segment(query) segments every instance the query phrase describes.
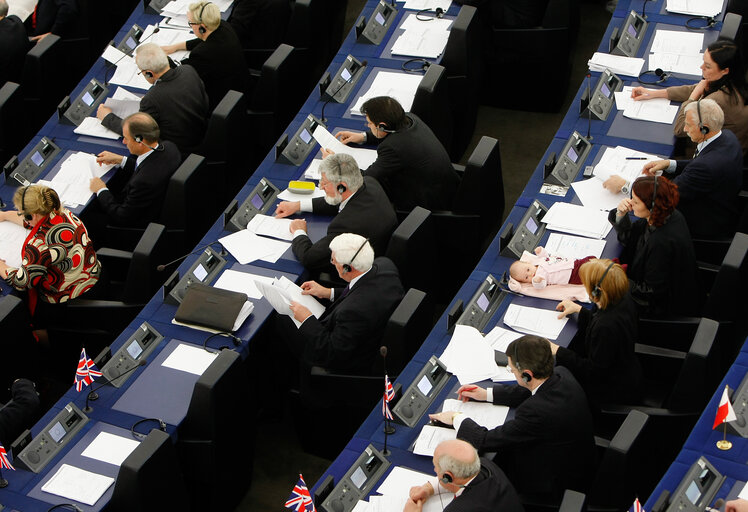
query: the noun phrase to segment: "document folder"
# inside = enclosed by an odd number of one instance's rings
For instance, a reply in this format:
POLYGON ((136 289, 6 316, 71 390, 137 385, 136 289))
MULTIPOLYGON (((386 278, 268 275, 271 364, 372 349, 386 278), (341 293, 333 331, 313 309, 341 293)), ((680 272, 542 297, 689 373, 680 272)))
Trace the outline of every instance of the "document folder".
POLYGON ((227 332, 232 332, 236 320, 243 306, 248 298, 247 294, 212 287, 198 283, 193 283, 187 290, 183 300, 175 315, 175 320, 181 323, 196 325, 227 332))

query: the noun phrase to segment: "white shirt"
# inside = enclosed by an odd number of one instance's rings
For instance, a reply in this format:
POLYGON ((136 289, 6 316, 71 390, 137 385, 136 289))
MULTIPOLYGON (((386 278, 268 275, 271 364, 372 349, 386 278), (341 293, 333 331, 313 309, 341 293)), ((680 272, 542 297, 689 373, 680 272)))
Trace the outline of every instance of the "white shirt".
MULTIPOLYGON (((140 155, 136 158, 136 162, 135 167, 136 171, 141 164, 153 151, 151 148, 147 152, 140 155)), ((120 168, 124 168, 127 162, 127 157, 123 155, 123 158, 119 165, 120 168)), ((97 197, 103 190, 109 190, 106 186, 96 192, 97 197)))

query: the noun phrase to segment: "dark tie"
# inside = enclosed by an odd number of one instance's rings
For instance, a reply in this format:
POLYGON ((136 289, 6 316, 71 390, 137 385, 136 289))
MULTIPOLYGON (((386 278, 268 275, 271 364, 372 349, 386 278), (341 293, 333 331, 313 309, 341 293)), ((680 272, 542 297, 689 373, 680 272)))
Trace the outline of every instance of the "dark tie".
POLYGON ((341 300, 342 299, 349 293, 350 289, 350 285, 346 285, 346 286, 343 290, 340 296, 337 300, 341 300))

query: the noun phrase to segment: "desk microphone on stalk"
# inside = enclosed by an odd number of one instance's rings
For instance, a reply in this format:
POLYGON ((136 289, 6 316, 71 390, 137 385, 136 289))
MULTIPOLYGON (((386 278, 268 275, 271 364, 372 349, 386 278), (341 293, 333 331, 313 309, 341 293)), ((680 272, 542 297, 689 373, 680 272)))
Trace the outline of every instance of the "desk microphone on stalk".
POLYGON ((217 244, 221 247, 220 255, 225 256, 228 254, 224 246, 219 241, 215 241, 200 247, 193 251, 183 255, 167 263, 158 265, 156 268, 157 272, 162 272, 168 267, 183 260, 191 255, 197 254, 210 247, 217 244))
MULTIPOLYGON (((323 105, 321 112, 320 119, 325 124, 327 121, 324 114, 326 106, 329 104, 345 85, 350 84, 353 79, 353 74, 351 74, 350 78, 346 80, 344 79, 343 83, 340 85, 334 93, 330 95, 323 105)), ((367 60, 363 60, 360 67, 355 71, 356 73, 360 72, 367 66, 368 62, 367 60)))
MULTIPOLYGON (((586 139, 588 140, 592 140, 591 131, 591 109, 589 104, 587 108, 588 116, 588 127, 586 139)), ((591 73, 587 73, 588 85, 588 89, 590 97, 589 99, 591 100, 592 91, 591 84, 591 73)))
MULTIPOLYGON (((116 68, 120 61, 121 61, 127 57, 132 57, 124 52, 123 56, 118 59, 113 63, 106 62, 105 67, 105 73, 104 78, 105 86, 108 86, 111 79, 108 75, 110 70, 116 68)), ((138 46, 142 45, 146 41, 154 35, 160 31, 159 22, 154 29, 153 32, 146 37, 142 41, 138 41, 138 46)))
POLYGON ((103 387, 109 384, 113 381, 133 371, 138 368, 146 365, 147 361, 144 359, 138 362, 138 364, 119 374, 115 378, 111 379, 105 379, 106 381, 90 391, 87 395, 84 409, 83 410, 84 412, 89 413, 94 409, 89 406, 89 401, 96 401, 99 397, 97 391, 103 387))

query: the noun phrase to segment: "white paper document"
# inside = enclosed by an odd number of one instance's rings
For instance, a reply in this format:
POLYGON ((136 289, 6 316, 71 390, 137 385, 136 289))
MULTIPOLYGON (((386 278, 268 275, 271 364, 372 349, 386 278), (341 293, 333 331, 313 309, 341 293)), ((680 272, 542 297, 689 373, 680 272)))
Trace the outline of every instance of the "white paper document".
POLYGON ((308 180, 312 180, 317 181, 321 179, 320 166, 323 160, 319 158, 314 158, 310 163, 304 173, 303 177, 308 180))
POLYGON ((666 5, 666 10, 670 12, 695 16, 706 16, 710 17, 719 15, 722 12, 723 0, 667 0, 666 5))
POLYGON ((664 30, 659 29, 655 31, 654 37, 650 51, 652 53, 657 53, 661 52, 685 55, 692 55, 701 53, 704 42, 704 34, 700 32, 664 30))
POLYGON ((417 14, 409 14, 399 28, 405 31, 400 34, 393 44, 391 51, 393 55, 401 55, 426 58, 436 58, 443 52, 449 37, 449 30, 453 21, 446 19, 433 18, 426 23, 417 19, 417 14))
POLYGON ((550 254, 561 256, 573 259, 580 259, 589 256, 600 258, 604 249, 606 244, 606 240, 598 240, 582 237, 557 233, 551 233, 545 247, 550 254))
POLYGON ((272 283, 260 282, 256 283, 259 290, 262 294, 271 304, 278 313, 290 316, 297 328, 302 324, 294 318, 290 306, 291 301, 296 302, 308 308, 313 315, 318 318, 323 314, 326 308, 314 297, 310 295, 303 295, 302 290, 299 286, 292 282, 284 276, 279 279, 273 279, 272 283))
POLYGON ((104 138, 114 140, 118 140, 121 136, 117 133, 103 126, 98 118, 94 117, 87 117, 73 130, 75 134, 83 135, 104 138))
POLYGON ((410 469, 399 466, 395 466, 390 473, 382 482, 376 492, 385 495, 403 496, 407 497, 411 487, 421 485, 432 480, 433 476, 410 469))
POLYGON ((672 124, 678 112, 679 107, 676 105, 671 105, 669 100, 665 98, 656 98, 651 100, 634 101, 624 110, 623 115, 628 118, 666 124, 672 124))
POLYGON ((119 467, 125 459, 131 454, 140 443, 139 441, 105 432, 101 432, 97 436, 86 448, 82 453, 83 456, 111 464, 119 467))
POLYGON ((452 4, 451 0, 406 0, 404 5, 404 9, 422 11, 420 10, 428 9, 434 11, 438 8, 442 8, 446 12, 452 4))
POLYGON ((316 187, 311 194, 303 194, 290 191, 288 188, 279 193, 277 197, 281 200, 286 201, 300 201, 306 199, 313 199, 317 197, 322 197, 325 195, 324 191, 316 187))
POLYGON ((633 58, 614 55, 599 52, 595 52, 592 57, 588 62, 589 69, 592 71, 602 72, 607 68, 617 75, 622 75, 638 77, 644 65, 644 58, 633 58))
POLYGON ((478 330, 473 327, 464 325, 456 325, 449 343, 439 358, 446 366, 448 371, 456 376, 462 385, 489 379, 503 371, 495 362, 494 350, 478 330))
MULTIPOLYGON (((368 512, 398 512, 403 510, 408 500, 408 494, 403 494, 371 495, 366 510, 368 512)), ((443 512, 443 510, 454 498, 453 494, 441 489, 444 492, 439 496, 433 496, 426 501, 423 505, 422 512, 443 512)))
POLYGON ((612 226, 608 220, 608 211, 594 208, 565 203, 558 202, 553 204, 544 217, 542 222, 546 223, 548 229, 592 238, 601 239, 607 236, 612 226))
POLYGON ((493 429, 505 423, 510 407, 495 405, 493 403, 472 401, 465 402, 455 399, 446 399, 442 407, 442 411, 452 411, 464 413, 480 425, 489 429, 493 429))
POLYGON ((554 310, 548 310, 511 304, 506 311, 504 318, 504 323, 510 327, 520 332, 544 337, 550 340, 556 340, 568 320, 568 316, 561 319, 556 318, 559 313, 554 310))
POLYGON ((655 69, 659 68, 665 71, 697 76, 701 76, 702 72, 700 67, 703 62, 703 55, 699 53, 691 55, 684 55, 660 52, 649 55, 649 63, 648 68, 655 69))
POLYGON ((64 463, 58 470, 41 488, 42 491, 92 506, 97 502, 110 486, 114 483, 115 479, 110 477, 87 471, 64 463))
POLYGON ((414 74, 380 71, 373 80, 368 90, 362 94, 352 106, 350 112, 355 115, 363 116, 360 110, 364 102, 372 97, 383 96, 389 96, 395 98, 401 105, 406 112, 410 111, 415 95, 417 89, 423 76, 419 74, 414 74))
POLYGON ((229 269, 224 271, 216 281, 213 287, 247 294, 248 298, 261 299, 262 295, 255 282, 259 281, 272 284, 273 278, 229 269))
POLYGON ((70 207, 74 207, 84 204, 94 195, 90 190, 90 180, 95 177, 101 177, 113 167, 113 165, 99 165, 96 161, 96 156, 90 153, 76 152, 71 154, 63 161, 57 174, 48 182, 50 187, 55 189, 63 203, 70 207))
POLYGON ((291 219, 285 218, 276 218, 271 216, 260 214, 256 214, 249 222, 246 229, 258 235, 280 239, 289 241, 293 240, 293 235, 290 230, 291 219))
POLYGON ((169 368, 194 374, 200 376, 210 365, 214 361, 218 354, 217 352, 209 352, 201 347, 184 344, 179 344, 169 356, 163 361, 162 366, 169 368))
POLYGON ((111 45, 107 45, 102 54, 102 58, 108 62, 115 65, 121 60, 127 57, 127 54, 121 51, 115 47, 111 45))
POLYGON ((413 449, 413 453, 417 455, 432 456, 436 447, 443 441, 456 439, 457 433, 453 428, 449 428, 434 426, 427 424, 422 427, 421 431, 415 442, 413 449))
POLYGON ((241 264, 246 264, 259 259, 271 262, 276 262, 285 251, 289 248, 291 244, 287 242, 259 236, 249 230, 245 229, 220 238, 219 241, 237 260, 241 264))
POLYGON ((121 87, 118 87, 114 94, 104 102, 104 105, 112 109, 114 114, 123 119, 128 116, 139 111, 141 97, 132 93, 121 87))
POLYGON ((6 221, 0 223, 0 259, 4 260, 9 267, 17 268, 21 266, 22 260, 22 253, 25 240, 30 231, 14 223, 6 221))
POLYGON ((324 127, 320 124, 315 129, 313 133, 315 140, 319 143, 321 147, 331 150, 335 153, 341 153, 350 155, 355 159, 360 169, 367 169, 377 158, 377 151, 372 149, 357 148, 349 146, 343 144, 324 127))
POLYGON ((137 66, 133 57, 127 56, 120 60, 116 66, 116 69, 109 83, 147 90, 151 85, 144 77, 137 66))
POLYGON ((506 349, 511 342, 523 336, 523 334, 505 329, 497 325, 490 332, 486 334, 484 339, 486 340, 493 350, 506 353, 506 349))
POLYGON ((748 500, 748 484, 746 484, 740 492, 738 496, 738 498, 748 500))

